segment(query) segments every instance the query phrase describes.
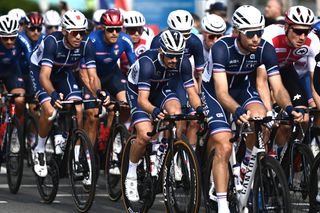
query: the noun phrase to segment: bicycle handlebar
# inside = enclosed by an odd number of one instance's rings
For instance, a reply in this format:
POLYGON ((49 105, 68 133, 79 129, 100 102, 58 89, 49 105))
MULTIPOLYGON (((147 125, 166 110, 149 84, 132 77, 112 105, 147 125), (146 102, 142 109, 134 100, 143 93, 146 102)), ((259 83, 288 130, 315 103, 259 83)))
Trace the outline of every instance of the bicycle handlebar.
MULTIPOLYGON (((167 121, 167 122, 171 123, 176 121, 189 120, 197 120, 201 123, 205 123, 204 120, 204 116, 198 114, 192 115, 179 114, 177 115, 165 115, 164 119, 159 120, 155 120, 153 123, 153 129, 151 132, 147 132, 147 136, 151 137, 160 132, 166 130, 170 129, 170 125, 168 125, 162 126, 163 123, 167 121)), ((207 130, 204 127, 203 132, 207 130)), ((205 126, 206 128, 206 125, 205 126)))

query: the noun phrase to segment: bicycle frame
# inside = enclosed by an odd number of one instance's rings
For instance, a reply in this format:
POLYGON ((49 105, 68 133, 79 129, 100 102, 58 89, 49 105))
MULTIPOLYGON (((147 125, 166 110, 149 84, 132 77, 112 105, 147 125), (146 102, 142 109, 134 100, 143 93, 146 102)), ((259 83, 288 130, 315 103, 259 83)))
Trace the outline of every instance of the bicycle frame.
MULTIPOLYGON (((253 119, 252 121, 255 123, 255 134, 257 138, 256 143, 252 150, 251 156, 243 182, 240 187, 236 187, 236 194, 238 202, 238 207, 241 212, 245 210, 247 207, 247 203, 250 193, 250 189, 253 183, 254 178, 259 164, 259 160, 261 155, 265 154, 265 148, 263 140, 263 134, 261 125, 263 121, 262 119, 260 120, 253 119)), ((236 154, 235 147, 233 144, 232 148, 232 152, 229 161, 232 167, 232 171, 233 175, 236 171, 234 170, 236 163, 237 165, 236 158, 236 154)), ((239 134, 234 137, 230 142, 234 142, 239 139, 241 141, 244 125, 241 125, 240 129, 239 134)), ((234 174, 234 182, 237 183, 237 178, 234 174)), ((261 174, 261 171, 257 171, 260 172, 261 174)))

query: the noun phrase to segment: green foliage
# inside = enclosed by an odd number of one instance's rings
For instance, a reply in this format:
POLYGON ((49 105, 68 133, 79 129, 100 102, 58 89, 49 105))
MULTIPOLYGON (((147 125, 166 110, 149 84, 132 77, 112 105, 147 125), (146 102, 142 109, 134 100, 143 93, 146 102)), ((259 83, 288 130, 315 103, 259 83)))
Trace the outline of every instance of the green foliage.
POLYGON ((0 3, 0 14, 7 14, 8 11, 14 8, 20 8, 24 10, 25 11, 39 11, 39 7, 37 3, 36 2, 32 2, 27 0, 1 0, 0 3))

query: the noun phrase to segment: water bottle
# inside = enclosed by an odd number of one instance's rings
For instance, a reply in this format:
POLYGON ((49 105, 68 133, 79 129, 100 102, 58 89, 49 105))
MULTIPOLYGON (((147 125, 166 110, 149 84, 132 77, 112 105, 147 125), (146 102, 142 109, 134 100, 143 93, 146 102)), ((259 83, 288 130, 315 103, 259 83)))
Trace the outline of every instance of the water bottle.
POLYGON ((64 153, 66 146, 69 134, 69 132, 68 131, 64 131, 62 134, 63 140, 60 144, 61 149, 64 153))
POLYGON ((157 151, 156 158, 157 164, 157 168, 158 174, 159 174, 162 164, 164 152, 165 152, 167 145, 167 139, 163 138, 161 141, 160 145, 157 151))
POLYGON ((233 172, 235 183, 235 187, 237 191, 241 191, 242 190, 242 186, 240 174, 240 167, 241 167, 239 163, 235 163, 237 164, 233 165, 233 172))

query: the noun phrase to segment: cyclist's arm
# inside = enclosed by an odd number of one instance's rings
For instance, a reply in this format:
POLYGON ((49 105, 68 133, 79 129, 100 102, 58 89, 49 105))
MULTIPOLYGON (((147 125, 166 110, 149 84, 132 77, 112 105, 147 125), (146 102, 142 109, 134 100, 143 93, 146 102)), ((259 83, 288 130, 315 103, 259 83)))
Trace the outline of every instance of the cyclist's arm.
POLYGON ((138 94, 138 103, 141 108, 148 113, 150 113, 151 114, 156 107, 150 103, 149 99, 150 91, 148 91, 140 90, 138 94))
POLYGON ((96 95, 96 91, 100 89, 101 89, 101 82, 98 76, 95 68, 88 68, 87 71, 89 80, 89 84, 92 91, 91 92, 95 95, 96 95))
POLYGON ((267 110, 268 111, 272 111, 272 106, 271 95, 268 82, 268 78, 266 70, 263 64, 262 66, 258 67, 257 70, 256 87, 260 97, 265 106, 267 110))
POLYGON ((52 70, 52 68, 48 66, 42 64, 40 72, 39 79, 41 85, 48 94, 51 95, 51 93, 55 90, 51 81, 50 78, 52 70))
POLYGON ((220 72, 216 73, 213 73, 213 79, 215 87, 217 98, 220 103, 225 108, 230 112, 233 113, 235 113, 236 109, 240 106, 229 94, 228 87, 227 77, 225 72, 220 72))
POLYGON ((287 90, 286 89, 282 83, 282 80, 280 75, 275 75, 268 78, 272 89, 273 95, 277 103, 284 109, 288 106, 290 105, 291 107, 292 103, 290 97, 287 90))

